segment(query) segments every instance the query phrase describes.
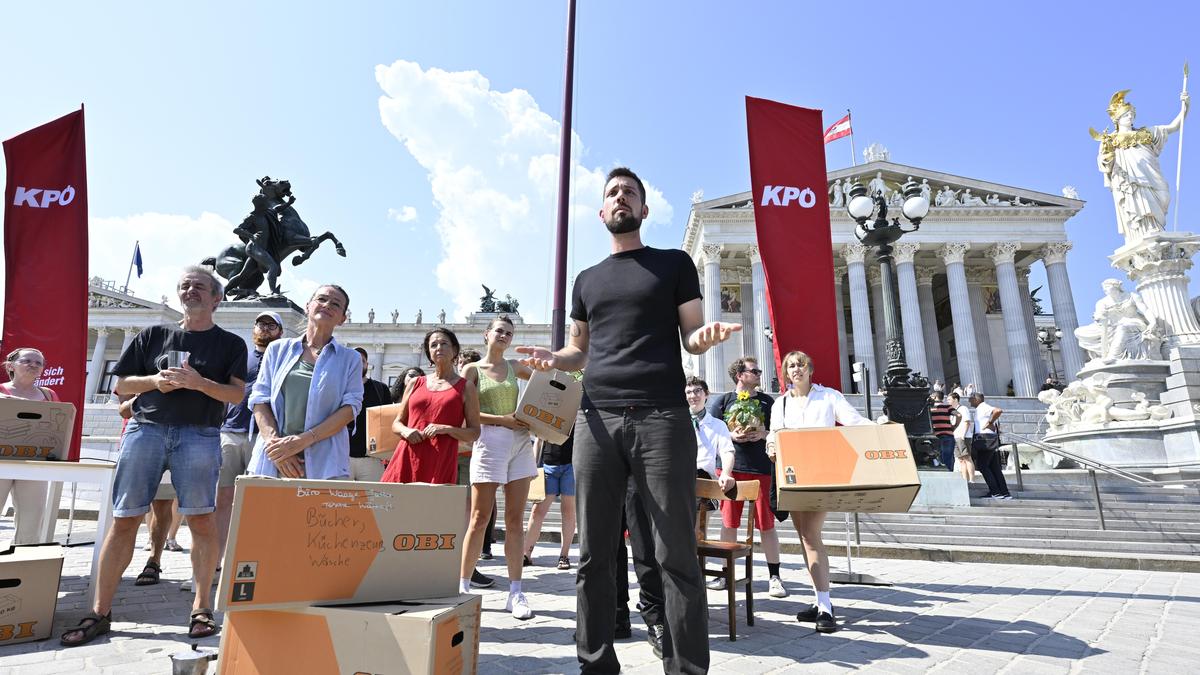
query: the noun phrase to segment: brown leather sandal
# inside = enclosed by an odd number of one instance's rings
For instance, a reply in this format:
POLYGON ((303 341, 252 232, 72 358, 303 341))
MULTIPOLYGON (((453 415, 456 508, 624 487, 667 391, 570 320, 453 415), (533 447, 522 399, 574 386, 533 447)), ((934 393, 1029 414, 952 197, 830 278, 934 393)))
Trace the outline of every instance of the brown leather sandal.
POLYGON ((80 620, 79 624, 66 630, 60 637, 60 644, 69 647, 79 646, 89 643, 97 637, 109 633, 111 625, 111 613, 102 616, 92 611, 80 620), (82 633, 78 639, 70 640, 65 636, 77 632, 82 633))
POLYGON ((200 639, 212 636, 218 632, 218 626, 213 617, 213 610, 208 608, 202 608, 191 612, 188 635, 189 639, 200 639))
POLYGON ((159 564, 154 559, 148 560, 142 572, 138 574, 135 580, 135 586, 145 586, 158 584, 160 580, 161 568, 159 564))

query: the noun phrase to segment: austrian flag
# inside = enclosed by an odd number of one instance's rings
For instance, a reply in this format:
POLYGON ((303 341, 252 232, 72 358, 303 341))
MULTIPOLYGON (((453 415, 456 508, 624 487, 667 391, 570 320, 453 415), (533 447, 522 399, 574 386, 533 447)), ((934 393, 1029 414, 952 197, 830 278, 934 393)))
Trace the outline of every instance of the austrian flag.
POLYGON ((848 114, 836 122, 827 129, 824 134, 824 143, 826 144, 838 139, 852 134, 851 122, 850 115, 848 114))

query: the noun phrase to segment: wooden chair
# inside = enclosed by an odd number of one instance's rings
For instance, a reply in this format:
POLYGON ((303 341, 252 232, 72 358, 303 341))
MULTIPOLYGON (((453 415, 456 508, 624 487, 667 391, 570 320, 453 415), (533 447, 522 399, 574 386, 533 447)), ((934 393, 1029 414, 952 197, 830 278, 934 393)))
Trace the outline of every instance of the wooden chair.
MULTIPOLYGON (((736 486, 736 495, 731 498, 722 493, 717 480, 697 479, 696 490, 699 499, 730 500, 747 502, 745 509, 749 511, 747 534, 745 541, 726 542, 703 539, 698 540, 697 551, 703 578, 712 577, 725 578, 728 597, 729 627, 729 641, 736 641, 736 585, 745 585, 746 601, 746 622, 748 626, 754 625, 753 610, 752 579, 755 520, 755 503, 760 496, 760 485, 758 481, 737 481, 736 486), (746 558, 745 577, 737 579, 734 571, 734 561, 739 558, 746 558), (710 569, 706 567, 706 558, 720 558, 725 566, 721 569, 710 569)), ((703 518, 704 505, 702 501, 697 518, 703 518)))

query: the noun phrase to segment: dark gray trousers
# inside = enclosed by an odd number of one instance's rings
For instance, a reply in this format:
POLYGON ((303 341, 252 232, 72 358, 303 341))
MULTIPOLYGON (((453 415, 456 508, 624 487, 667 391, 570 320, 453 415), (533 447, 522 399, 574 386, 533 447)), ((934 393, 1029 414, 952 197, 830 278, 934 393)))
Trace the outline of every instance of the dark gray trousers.
MULTIPOLYGON (((636 535, 650 538, 662 577, 664 619, 668 640, 664 640, 664 673, 706 673, 709 665, 708 624, 706 595, 696 553, 695 528, 695 432, 686 407, 672 408, 631 407, 580 410, 574 430, 575 443, 573 461, 577 486, 577 513, 581 546, 577 583, 577 653, 583 673, 618 673, 621 668, 612 642, 617 599, 614 577, 621 523, 620 516, 630 486, 637 492, 652 531, 636 535)), ((638 528, 637 519, 630 518, 629 527, 638 528)))

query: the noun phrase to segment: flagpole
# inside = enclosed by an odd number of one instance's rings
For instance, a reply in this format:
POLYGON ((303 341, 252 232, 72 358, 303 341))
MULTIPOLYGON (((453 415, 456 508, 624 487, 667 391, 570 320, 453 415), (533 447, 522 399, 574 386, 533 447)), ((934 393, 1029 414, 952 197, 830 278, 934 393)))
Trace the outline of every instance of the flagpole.
POLYGON ((140 244, 140 239, 135 242, 135 248, 127 272, 127 278, 123 288, 124 293, 128 294, 128 285, 131 279, 132 271, 136 261, 138 248, 140 244))
MULTIPOLYGON (((1184 127, 1185 117, 1180 119, 1179 138, 1179 144, 1177 162, 1177 170, 1174 213, 1174 219, 1172 228, 1173 232, 1177 230, 1181 198, 1180 190, 1181 182, 1181 173, 1183 153, 1184 127)), ((1183 93, 1187 93, 1188 69, 1188 65, 1185 60, 1184 70, 1183 89, 1183 93)))
POLYGON ((855 145, 853 137, 853 128, 850 109, 847 109, 847 120, 851 130, 850 134, 852 147, 852 166, 856 166, 856 152, 855 145))
POLYGON ((566 321, 565 304, 570 184, 574 57, 576 0, 568 0, 563 106, 563 114, 561 126, 559 174, 557 202, 557 217, 553 305, 551 313, 551 349, 556 350, 565 347, 565 327, 566 321))

